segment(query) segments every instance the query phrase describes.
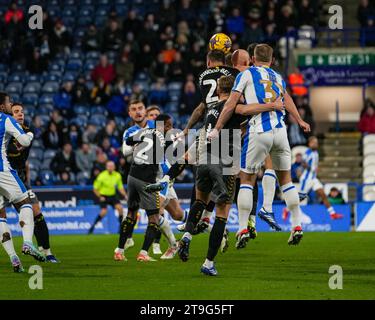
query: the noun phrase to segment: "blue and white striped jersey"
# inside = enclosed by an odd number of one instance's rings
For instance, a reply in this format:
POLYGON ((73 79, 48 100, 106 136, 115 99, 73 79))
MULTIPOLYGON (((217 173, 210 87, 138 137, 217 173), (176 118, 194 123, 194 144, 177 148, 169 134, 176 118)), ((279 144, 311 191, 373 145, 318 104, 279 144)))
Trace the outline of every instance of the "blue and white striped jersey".
MULTIPOLYGON (((236 78, 232 91, 237 91, 243 94, 245 99, 246 104, 262 103, 269 103, 284 95, 286 88, 285 82, 280 75, 271 68, 262 66, 261 67, 253 66, 239 74, 236 78)), ((270 112, 264 112, 257 115, 253 116, 249 122, 249 125, 254 127, 256 132, 266 132, 276 128, 280 128, 285 126, 284 119, 285 113, 280 111, 272 111, 270 112)))
POLYGON ((136 124, 125 130, 123 136, 123 141, 136 134, 139 130, 144 129, 154 129, 155 127, 155 121, 151 120, 149 120, 146 122, 146 126, 143 128, 136 124))
POLYGON ((303 184, 307 182, 310 179, 314 179, 315 177, 316 179, 319 162, 319 155, 317 150, 307 149, 303 157, 303 161, 307 163, 308 167, 308 168, 304 169, 304 170, 300 178, 300 182, 303 184))
POLYGON ((7 157, 7 148, 10 140, 13 136, 16 140, 20 135, 25 134, 25 133, 20 125, 16 121, 13 117, 10 116, 0 112, 0 141, 1 145, 0 162, 0 172, 8 171, 12 170, 7 157))

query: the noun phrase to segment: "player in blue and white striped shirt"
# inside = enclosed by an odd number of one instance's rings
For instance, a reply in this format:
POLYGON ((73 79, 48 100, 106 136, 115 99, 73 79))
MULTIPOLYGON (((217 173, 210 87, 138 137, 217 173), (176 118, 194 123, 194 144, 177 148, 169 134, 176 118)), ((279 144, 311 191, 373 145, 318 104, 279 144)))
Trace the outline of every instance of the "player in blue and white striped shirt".
MULTIPOLYGON (((299 192, 305 199, 311 190, 315 191, 322 200, 332 220, 340 219, 344 217, 341 213, 336 213, 335 209, 332 207, 324 191, 322 184, 317 177, 318 167, 319 163, 318 144, 318 140, 315 136, 311 136, 308 141, 308 148, 305 153, 303 157, 303 164, 304 170, 299 180, 300 184, 300 190, 299 192)), ((284 210, 283 215, 283 219, 286 220, 288 216, 288 210, 284 210)))
MULTIPOLYGON (((288 244, 298 244, 303 234, 300 223, 300 213, 298 192, 292 182, 290 173, 291 163, 291 153, 284 121, 284 112, 276 111, 262 113, 250 119, 242 148, 241 159, 241 184, 238 197, 239 217, 239 230, 237 234, 237 248, 245 247, 250 235, 247 228, 249 214, 252 209, 252 194, 258 171, 262 167, 267 156, 271 155, 273 166, 276 172, 288 207, 292 214, 292 232, 288 244)), ((255 47, 255 61, 254 66, 240 73, 237 77, 234 87, 215 128, 210 138, 216 137, 217 133, 224 125, 231 115, 242 95, 243 95, 247 104, 268 104, 283 98, 287 94, 284 79, 270 67, 272 60, 273 49, 264 43, 255 47)), ((271 212, 267 217, 270 224, 277 225, 271 212)), ((309 131, 310 127, 305 123, 300 123, 304 130, 309 131)))

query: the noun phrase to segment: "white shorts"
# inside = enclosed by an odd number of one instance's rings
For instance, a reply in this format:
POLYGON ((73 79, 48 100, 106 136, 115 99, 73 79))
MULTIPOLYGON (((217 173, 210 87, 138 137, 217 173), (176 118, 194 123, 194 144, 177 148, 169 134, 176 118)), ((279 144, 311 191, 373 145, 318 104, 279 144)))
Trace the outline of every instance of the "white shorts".
POLYGON ((0 208, 6 207, 7 203, 4 197, 11 203, 17 203, 27 198, 28 196, 27 190, 20 178, 15 170, 8 171, 4 171, 0 172, 0 208))
POLYGON ((264 164, 266 158, 269 154, 271 157, 274 170, 287 171, 291 169, 291 152, 286 129, 285 127, 279 128, 274 128, 273 130, 266 132, 255 132, 255 128, 249 126, 245 135, 241 153, 241 171, 251 174, 254 174, 258 172, 264 164))
POLYGON ((323 189, 323 185, 322 184, 319 180, 318 178, 309 178, 307 179, 301 179, 300 182, 300 188, 299 192, 301 193, 308 194, 311 190, 315 191, 321 189, 323 189))

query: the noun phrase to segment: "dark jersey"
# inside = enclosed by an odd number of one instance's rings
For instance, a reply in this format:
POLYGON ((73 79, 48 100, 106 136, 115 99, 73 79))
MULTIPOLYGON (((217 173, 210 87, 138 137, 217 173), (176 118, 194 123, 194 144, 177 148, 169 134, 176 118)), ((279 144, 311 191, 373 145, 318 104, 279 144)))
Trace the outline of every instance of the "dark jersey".
MULTIPOLYGON (((199 158, 205 159, 207 158, 208 163, 219 163, 227 165, 232 162, 231 158, 234 154, 234 148, 238 149, 241 148, 240 133, 240 126, 243 120, 242 115, 233 114, 220 132, 219 139, 208 142, 205 137, 205 141, 200 141, 200 153, 199 158)), ((226 100, 223 100, 213 104, 207 113, 204 126, 205 136, 214 128, 224 107, 226 100)))
POLYGON ((166 144, 164 136, 161 132, 153 128, 146 128, 139 130, 134 134, 126 139, 126 144, 135 146, 133 154, 133 161, 129 173, 129 175, 140 180, 151 183, 155 183, 160 164, 164 163, 164 155, 166 144))
MULTIPOLYGON (((16 139, 12 138, 9 143, 7 149, 7 156, 10 164, 13 169, 17 171, 18 175, 24 184, 27 185, 27 181, 26 162, 29 156, 31 145, 28 147, 20 147, 16 139)), ((33 131, 26 125, 24 124, 21 126, 25 133, 33 131)))
POLYGON ((236 69, 231 67, 225 66, 221 66, 219 67, 215 67, 209 68, 200 74, 199 79, 199 85, 202 97, 202 101, 206 104, 208 110, 215 103, 219 101, 219 98, 217 94, 217 83, 218 79, 222 76, 232 76, 235 78, 240 72, 236 69))

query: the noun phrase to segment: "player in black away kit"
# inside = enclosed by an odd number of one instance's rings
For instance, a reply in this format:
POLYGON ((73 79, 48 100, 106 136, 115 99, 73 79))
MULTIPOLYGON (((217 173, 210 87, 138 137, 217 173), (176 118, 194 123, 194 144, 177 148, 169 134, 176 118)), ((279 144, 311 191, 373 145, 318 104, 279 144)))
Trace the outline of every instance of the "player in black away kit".
MULTIPOLYGON (((49 237, 49 231, 44 217, 41 211, 38 198, 31 189, 28 179, 28 169, 27 160, 31 146, 26 148, 20 146, 13 137, 8 146, 7 154, 11 167, 16 170, 18 175, 28 190, 28 193, 31 200, 34 217, 34 234, 38 244, 39 250, 45 253, 47 261, 53 263, 57 263, 59 262, 55 256, 51 252, 49 237)), ((12 115, 21 126, 26 133, 32 130, 24 123, 24 113, 23 106, 18 103, 14 103, 11 108, 12 115)))

